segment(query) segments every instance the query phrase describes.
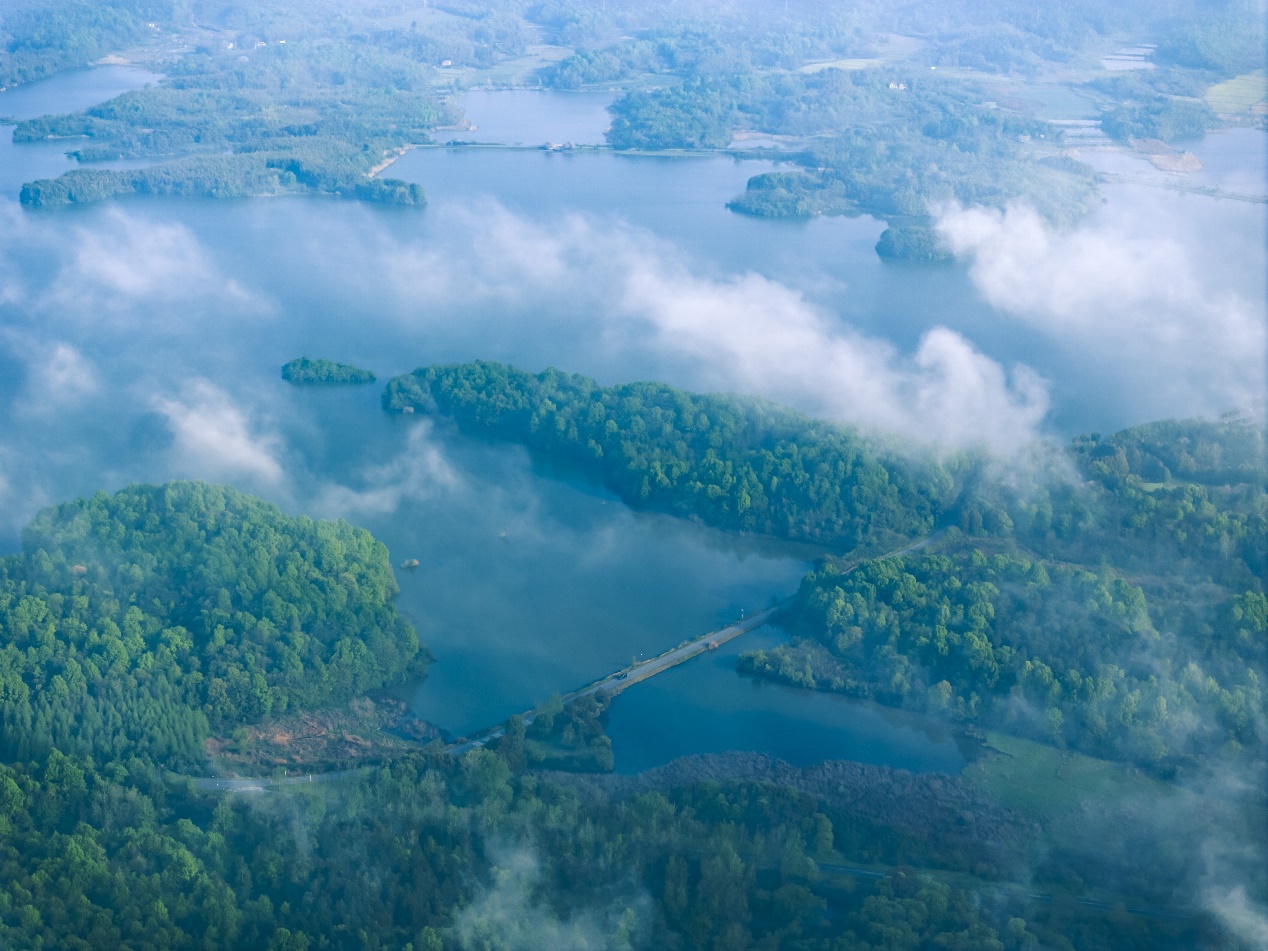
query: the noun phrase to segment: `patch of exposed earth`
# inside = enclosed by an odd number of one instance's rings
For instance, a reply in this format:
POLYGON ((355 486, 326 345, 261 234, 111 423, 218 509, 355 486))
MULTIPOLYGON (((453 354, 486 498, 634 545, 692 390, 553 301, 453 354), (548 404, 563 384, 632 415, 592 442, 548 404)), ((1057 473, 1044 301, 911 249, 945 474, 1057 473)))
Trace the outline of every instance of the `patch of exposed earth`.
POLYGON ((435 726, 413 716, 403 701, 386 695, 356 697, 344 707, 300 712, 260 724, 238 728, 232 735, 212 738, 206 744, 207 756, 226 772, 253 775, 275 771, 344 769, 376 762, 444 738, 435 726))

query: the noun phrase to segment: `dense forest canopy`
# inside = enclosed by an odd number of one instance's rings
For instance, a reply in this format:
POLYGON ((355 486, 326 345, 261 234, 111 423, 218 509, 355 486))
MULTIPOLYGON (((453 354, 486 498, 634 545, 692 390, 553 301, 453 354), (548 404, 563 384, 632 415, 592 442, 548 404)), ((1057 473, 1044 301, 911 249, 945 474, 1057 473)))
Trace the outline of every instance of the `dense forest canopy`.
POLYGON ((1208 758, 1264 760, 1268 626, 1264 579, 1268 562, 1268 477, 1262 429, 1254 421, 1168 421, 1075 440, 1069 452, 1085 483, 1030 487, 1024 492, 983 485, 960 512, 961 532, 934 553, 871 562, 848 574, 828 563, 805 579, 789 622, 801 637, 786 648, 746 656, 747 667, 793 683, 907 704, 1174 773, 1208 758))
MULTIPOLYGON (((1033 468, 966 453, 938 457, 761 400, 482 362, 424 367, 387 383, 385 410, 447 417, 465 431, 519 444, 605 486, 631 506, 814 546, 824 552, 778 620, 788 638, 739 659, 744 674, 914 711, 880 713, 954 740, 968 764, 954 777, 836 761, 799 769, 754 753, 691 757, 635 776, 616 775, 606 693, 567 706, 555 695, 486 746, 457 757, 424 722, 357 760, 274 760, 323 776, 267 776, 236 739, 340 718, 419 683, 431 658, 402 612, 386 546, 352 524, 295 516, 235 489, 193 482, 133 486, 44 509, 24 531, 21 552, 0 558, 0 949, 180 948, 635 951, 1089 951, 1262 951, 1268 871, 1262 860, 1268 764, 1268 476, 1262 415, 1158 422, 1047 447, 1033 468), (256 792, 230 795, 214 783, 244 767, 256 792)), ((611 92, 609 150, 757 156, 774 163, 729 203, 737 214, 789 218, 866 212, 888 220, 876 248, 881 257, 931 263, 951 257, 932 221, 942 203, 1033 206, 1055 230, 1099 206, 1102 181, 1053 117, 1077 113, 1083 134, 1122 155, 1170 155, 1214 128, 1265 128, 1263 0, 892 0, 305 0, 10 0, 0 5, 0 91, 101 62, 148 66, 162 79, 85 110, 15 122, 14 144, 60 143, 80 168, 21 186, 30 209, 147 195, 235 199, 297 193, 423 207, 424 188, 386 173, 393 158, 463 128, 463 91, 479 86, 611 92), (1142 68, 1117 73, 1104 63, 1125 46, 1142 68)), ((353 365, 300 357, 281 368, 289 383, 369 383, 375 374, 353 365)))
POLYGON ((1054 221, 1073 221, 1094 206, 1098 196, 1091 169, 1074 161, 1055 167, 1038 145, 1047 135, 1058 141, 1060 133, 1045 123, 981 106, 983 91, 968 83, 905 69, 884 68, 852 71, 828 70, 811 74, 698 78, 658 91, 629 93, 611 107, 613 122, 607 138, 614 147, 625 149, 725 147, 742 130, 804 138, 803 169, 766 173, 751 179, 745 193, 731 204, 735 210, 766 216, 801 216, 864 210, 886 216, 927 214, 932 205, 950 200, 997 206, 1024 198, 1054 221))
MULTIPOLYGON (((410 948, 434 951, 529 948, 798 949, 817 951, 951 947, 974 949, 1205 947, 1236 949, 1208 920, 1090 912, 1069 901, 1039 902, 1000 884, 1002 844, 1026 854, 1034 830, 962 781, 835 763, 805 774, 742 760, 649 778, 630 791, 517 772, 499 754, 478 750, 460 760, 425 754, 374 771, 339 786, 217 801, 164 783, 141 761, 114 773, 55 754, 43 766, 0 766, 0 934, 7 947, 323 949, 410 948), (985 890, 992 900, 982 903, 966 883, 985 890)), ((1027 890, 1058 887, 1075 869, 1049 860, 1027 890)))
POLYGON ((384 546, 349 524, 288 517, 271 505, 229 489, 197 483, 174 483, 164 486, 136 486, 40 512, 23 533, 24 553, 0 560, 0 737, 0 755, 19 761, 42 760, 54 749, 106 763, 140 755, 173 767, 199 764, 209 732, 354 694, 403 677, 423 660, 416 633, 392 605, 397 590, 384 546))

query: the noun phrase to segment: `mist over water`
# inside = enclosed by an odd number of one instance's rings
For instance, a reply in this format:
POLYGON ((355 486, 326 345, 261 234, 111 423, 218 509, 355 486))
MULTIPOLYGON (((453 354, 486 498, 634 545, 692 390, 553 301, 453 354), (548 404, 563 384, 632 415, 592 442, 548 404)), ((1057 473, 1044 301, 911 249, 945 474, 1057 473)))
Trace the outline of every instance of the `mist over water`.
MULTIPOLYGON (((779 222, 740 217, 724 207, 768 162, 458 148, 410 151, 385 174, 423 183, 431 203, 424 211, 304 199, 239 202, 139 199, 48 213, 23 211, 15 202, 21 182, 71 168, 63 142, 14 147, 3 130, 0 154, 0 528, 4 551, 17 549, 19 528, 43 505, 127 484, 187 477, 229 482, 314 516, 349 518, 386 542, 396 563, 418 557, 418 571, 398 571, 402 603, 438 661, 412 701, 419 714, 456 735, 479 728, 790 593, 816 552, 737 539, 683 521, 631 512, 604 491, 548 471, 521 449, 470 440, 443 423, 387 417, 377 404, 384 379, 429 363, 494 358, 538 370, 550 364, 612 382, 654 378, 689 387, 757 392, 819 413, 923 439, 983 440, 1004 450, 1034 436, 1110 429, 1163 416, 1222 412, 1262 387, 1265 206, 1132 185, 1106 186, 1107 205, 1071 235, 1054 235, 1020 215, 943 218, 963 243, 960 263, 929 267, 885 265, 872 249, 885 224, 868 216, 779 222), (372 367, 381 385, 331 391, 290 387, 278 378, 280 364, 302 354, 372 367), (1093 287, 1078 268, 1107 233, 1128 250, 1121 266, 1093 287)), ((610 717, 618 769, 631 772, 688 752, 752 748, 802 762, 837 756, 920 769, 956 769, 960 755, 937 727, 737 677, 733 654, 777 635, 764 631, 618 697, 610 717)), ((507 141, 600 141, 608 98, 545 93, 472 93, 466 110, 479 135, 507 141)), ((154 77, 92 70, 0 95, 0 116, 68 111, 154 77)), ((1233 191, 1247 187, 1268 136, 1215 134, 1196 147, 1210 182, 1233 191)))

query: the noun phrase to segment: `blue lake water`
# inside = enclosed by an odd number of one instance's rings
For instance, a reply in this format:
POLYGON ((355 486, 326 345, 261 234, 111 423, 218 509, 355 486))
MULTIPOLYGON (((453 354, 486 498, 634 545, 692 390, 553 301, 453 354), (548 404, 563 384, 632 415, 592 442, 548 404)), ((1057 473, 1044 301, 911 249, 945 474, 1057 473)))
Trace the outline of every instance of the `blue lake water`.
POLYGON ((604 143, 604 133, 610 124, 605 109, 617 97, 609 93, 560 93, 551 91, 471 89, 465 95, 465 125, 476 127, 449 131, 438 131, 432 138, 444 142, 453 141, 528 146, 540 146, 546 144, 600 145, 604 143))
POLYGON ((79 111, 104 102, 124 93, 157 82, 162 78, 161 74, 130 66, 102 66, 88 69, 68 71, 41 81, 20 86, 0 92, 0 119, 24 120, 47 115, 79 111))
MULTIPOLYGON (((585 372, 609 382, 651 377, 701 389, 730 385, 637 311, 629 296, 655 284, 668 307, 705 289, 807 301, 836 332, 862 334, 905 353, 934 325, 951 327, 1003 366, 1026 362, 1051 384, 1051 430, 1109 429, 1156 416, 1160 407, 1136 384, 1057 346, 1036 325, 1000 319, 961 267, 888 267, 872 251, 885 223, 866 216, 790 222, 737 217, 725 205, 766 162, 717 158, 673 159, 461 147, 418 149, 399 159, 388 174, 423 182, 430 200, 425 210, 301 198, 234 202, 141 198, 49 212, 23 211, 15 201, 21 182, 71 167, 62 142, 15 147, 2 132, 0 147, 0 545, 13 551, 21 525, 42 505, 132 482, 194 477, 229 482, 277 501, 289 511, 346 518, 383 538, 396 562, 417 557, 419 569, 398 572, 402 601, 437 661, 412 701, 419 714, 454 734, 467 733, 727 621, 792 592, 816 552, 722 534, 685 521, 632 512, 603 490, 552 471, 520 449, 466 438, 443 423, 386 416, 378 407, 379 386, 329 390, 290 387, 278 378, 279 366, 296 355, 324 356, 368 366, 385 378, 427 363, 485 358, 585 372)), ((609 723, 619 770, 638 770, 690 752, 757 749, 798 763, 845 757, 915 769, 955 770, 962 761, 945 724, 740 677, 733 656, 780 636, 768 630, 747 636, 616 698, 609 723)), ((1112 186, 1098 218, 1112 226, 1140 214, 1195 230, 1207 245, 1235 234, 1246 255, 1210 253, 1202 268, 1261 302, 1263 207, 1131 186, 1112 186)), ((541 93, 472 93, 466 111, 481 133, 503 141, 599 141, 607 97, 541 93)), ((133 73, 88 71, 0 95, 0 115, 62 111, 152 79, 133 73)), ((1239 176, 1263 135, 1256 139, 1209 137, 1202 149, 1212 175, 1239 176)))

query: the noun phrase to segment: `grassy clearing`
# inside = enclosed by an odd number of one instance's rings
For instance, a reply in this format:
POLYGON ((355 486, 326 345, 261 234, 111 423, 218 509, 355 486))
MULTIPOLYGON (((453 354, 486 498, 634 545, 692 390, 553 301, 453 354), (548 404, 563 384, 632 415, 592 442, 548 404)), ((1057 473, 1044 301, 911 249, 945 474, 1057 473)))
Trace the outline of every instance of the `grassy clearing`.
POLYGON ((1260 70, 1214 85, 1207 91, 1206 100, 1213 110, 1219 113, 1249 113, 1255 106, 1268 100, 1268 72, 1260 70))
POLYGON ((1108 807, 1128 805, 1147 797, 1173 797, 1184 795, 1179 789, 1116 764, 1000 733, 990 733, 988 739, 989 753, 964 769, 964 777, 985 789, 1005 805, 1035 816, 1051 816, 1077 811, 1089 800, 1108 807))

